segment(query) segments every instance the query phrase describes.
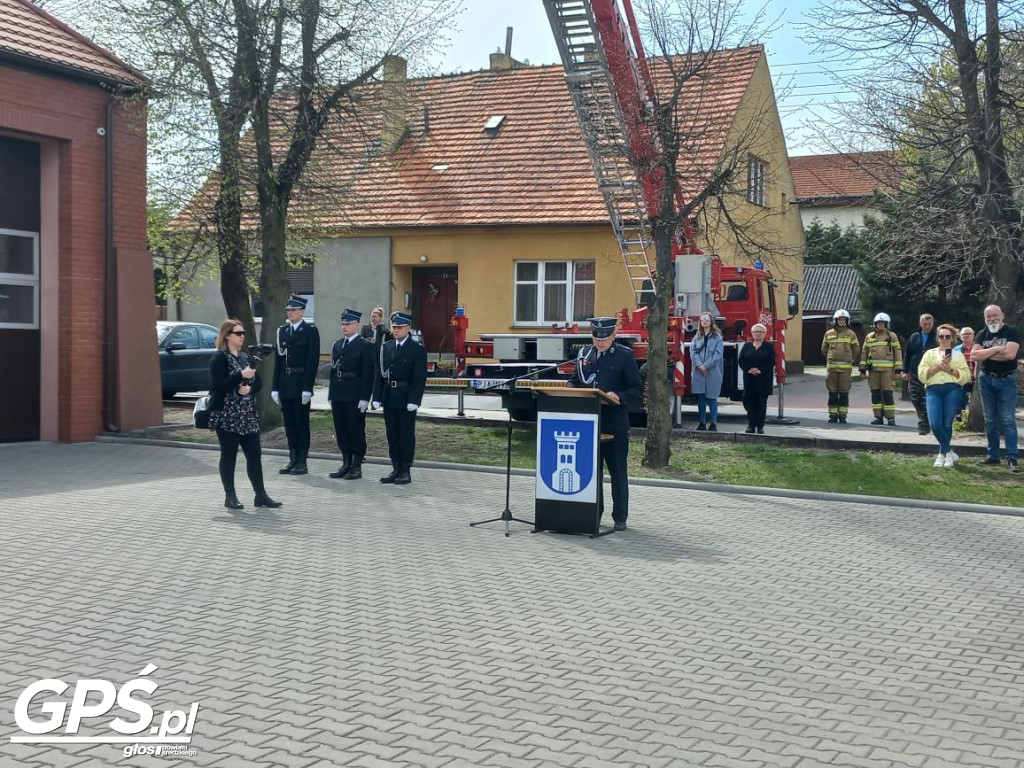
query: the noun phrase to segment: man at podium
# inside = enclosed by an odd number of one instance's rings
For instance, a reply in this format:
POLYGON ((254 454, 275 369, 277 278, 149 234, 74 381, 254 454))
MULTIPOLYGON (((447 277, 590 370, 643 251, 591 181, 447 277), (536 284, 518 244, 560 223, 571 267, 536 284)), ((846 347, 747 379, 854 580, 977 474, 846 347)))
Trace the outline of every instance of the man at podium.
MULTIPOLYGON (((613 504, 612 515, 615 531, 625 531, 628 512, 627 458, 629 443, 629 424, 628 409, 629 401, 642 397, 642 380, 632 351, 627 347, 614 343, 617 321, 615 317, 595 317, 590 320, 592 343, 579 351, 574 371, 568 383, 569 387, 592 387, 602 390, 614 403, 602 403, 600 418, 600 433, 613 435, 614 440, 601 442, 600 453, 611 480, 613 504)), ((599 489, 599 498, 603 510, 603 489, 599 489)))

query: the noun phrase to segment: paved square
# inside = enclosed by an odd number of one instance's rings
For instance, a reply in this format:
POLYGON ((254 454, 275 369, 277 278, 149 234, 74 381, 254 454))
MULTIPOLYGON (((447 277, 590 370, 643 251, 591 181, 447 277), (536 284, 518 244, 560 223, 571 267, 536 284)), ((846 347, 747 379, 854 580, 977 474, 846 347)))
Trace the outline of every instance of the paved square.
MULTIPOLYGON (((1024 519, 644 488, 632 488, 631 531, 602 539, 529 534, 523 525, 507 540, 500 526, 470 529, 467 522, 501 512, 505 484, 499 475, 418 469, 407 488, 380 486, 381 466, 368 466, 363 482, 330 481, 333 464, 313 460, 309 477, 277 477, 277 457, 265 457, 271 495, 286 503, 281 510, 252 510, 230 513, 222 507, 215 452, 118 444, 0 446, 3 546, 0 558, 0 765, 421 766, 1024 766, 1024 519), (122 756, 122 745, 11 745, 17 696, 37 679, 132 681, 151 662, 159 689, 149 701, 158 712, 200 702, 189 758, 122 756)), ((513 477, 513 510, 530 518, 531 482, 513 477)), ((106 726, 115 711, 84 723, 80 735, 112 734, 106 726)), ((29 714, 43 720, 40 695, 29 714)))

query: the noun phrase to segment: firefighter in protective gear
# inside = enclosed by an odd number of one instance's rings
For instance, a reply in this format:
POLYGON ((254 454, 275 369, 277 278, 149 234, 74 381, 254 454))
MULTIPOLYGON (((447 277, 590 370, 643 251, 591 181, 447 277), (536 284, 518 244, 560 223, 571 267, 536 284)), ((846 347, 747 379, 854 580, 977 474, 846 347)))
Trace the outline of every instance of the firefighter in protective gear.
POLYGON ((895 426, 894 377, 902 374, 902 349, 898 335, 889 329, 890 317, 884 313, 878 313, 874 319, 874 329, 865 337, 860 365, 860 373, 868 377, 874 416, 873 425, 882 425, 887 420, 889 426, 895 426))
POLYGON ((829 423, 846 423, 849 406, 849 392, 851 387, 852 371, 859 359, 860 343, 854 331, 849 327, 850 315, 845 309, 839 309, 834 313, 832 326, 825 334, 821 348, 822 354, 826 357, 829 423))

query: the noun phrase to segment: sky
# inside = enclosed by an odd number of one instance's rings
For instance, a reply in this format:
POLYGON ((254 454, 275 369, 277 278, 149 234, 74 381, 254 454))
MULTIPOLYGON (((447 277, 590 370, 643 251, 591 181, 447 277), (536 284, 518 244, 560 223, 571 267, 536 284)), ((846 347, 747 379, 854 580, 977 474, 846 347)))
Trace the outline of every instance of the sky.
MULTIPOLYGON (((865 65, 837 52, 816 52, 800 38, 803 33, 797 26, 808 21, 806 12, 820 4, 820 0, 768 0, 765 13, 776 28, 767 39, 760 41, 765 44, 790 156, 823 153, 851 148, 833 146, 821 136, 820 126, 824 123, 834 123, 840 119, 831 103, 853 99, 854 93, 836 79, 854 74, 865 65)), ((558 64, 558 53, 541 0, 464 0, 465 4, 458 30, 453 31, 450 46, 439 56, 438 69, 445 73, 478 70, 488 67, 490 53, 505 47, 506 27, 513 26, 512 56, 517 59, 535 64, 558 64)))

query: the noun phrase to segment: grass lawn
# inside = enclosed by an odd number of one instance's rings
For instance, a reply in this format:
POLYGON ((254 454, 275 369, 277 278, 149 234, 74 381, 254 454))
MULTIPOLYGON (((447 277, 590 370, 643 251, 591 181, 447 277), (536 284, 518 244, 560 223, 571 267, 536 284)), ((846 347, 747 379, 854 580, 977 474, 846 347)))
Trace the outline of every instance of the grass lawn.
MULTIPOLYGON (((973 458, 965 458, 952 470, 932 468, 933 456, 913 456, 884 452, 792 449, 778 446, 684 440, 673 440, 671 466, 660 471, 642 467, 643 437, 633 438, 629 460, 631 476, 893 497, 1014 506, 1024 506, 1024 476, 1010 474, 1006 467, 979 467, 973 458)), ((421 421, 417 423, 417 457, 426 460, 496 466, 504 466, 506 437, 505 429, 421 421)), ((330 414, 319 412, 311 417, 311 451, 337 453, 330 414)), ((535 464, 534 431, 516 428, 513 432, 513 467, 533 468, 535 464)), ((372 417, 367 420, 368 455, 388 456, 382 418, 372 417)), ((198 442, 217 442, 210 431, 187 429, 170 433, 170 439, 198 442)), ((264 435, 264 448, 287 448, 281 430, 264 435)))

